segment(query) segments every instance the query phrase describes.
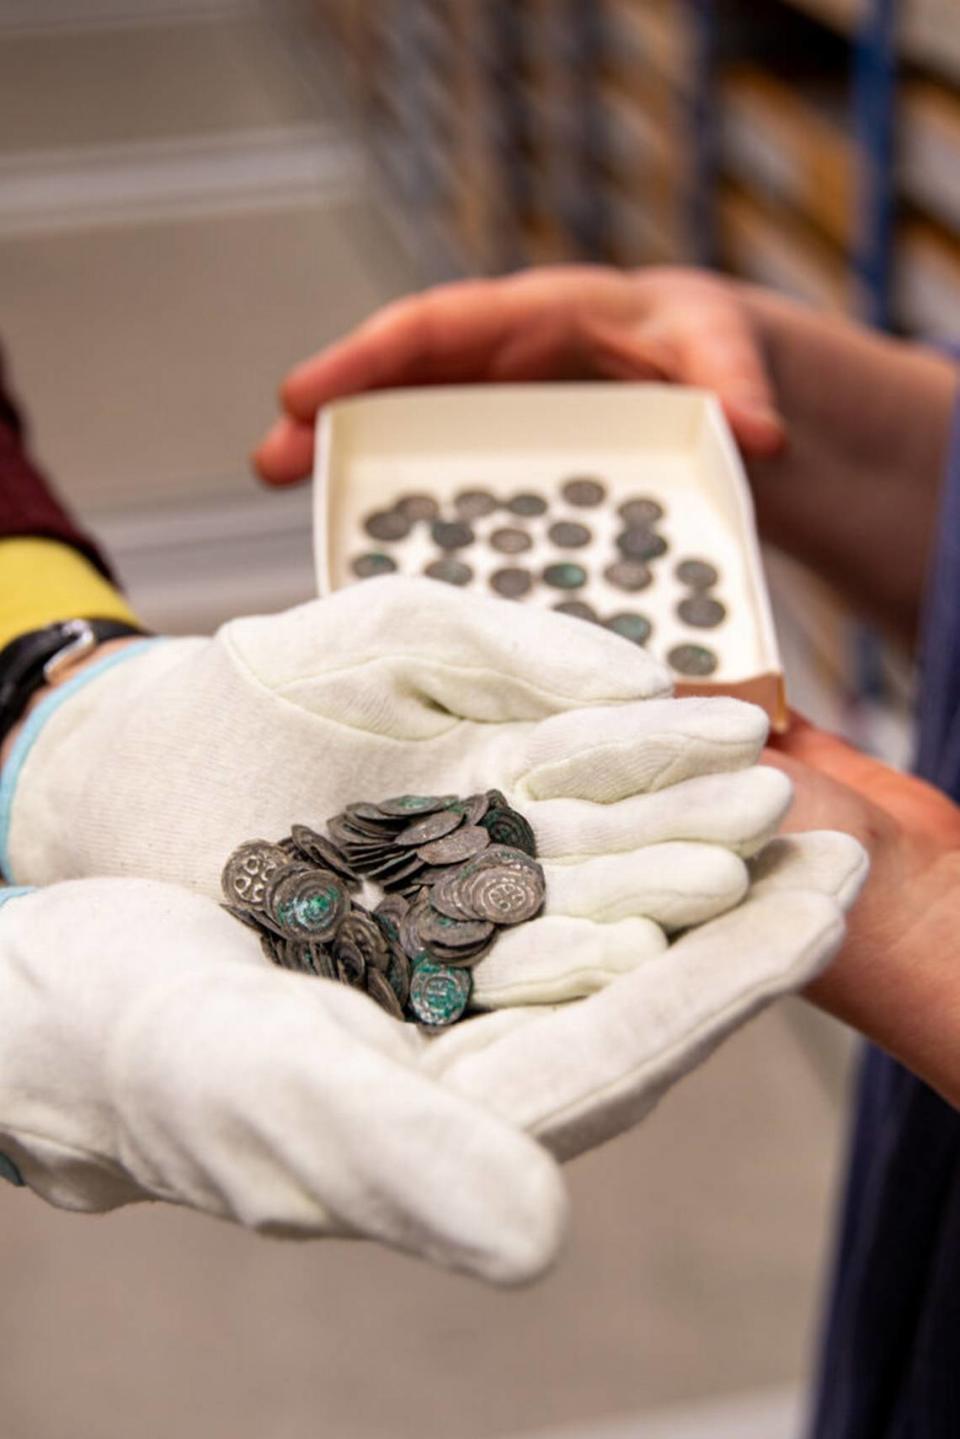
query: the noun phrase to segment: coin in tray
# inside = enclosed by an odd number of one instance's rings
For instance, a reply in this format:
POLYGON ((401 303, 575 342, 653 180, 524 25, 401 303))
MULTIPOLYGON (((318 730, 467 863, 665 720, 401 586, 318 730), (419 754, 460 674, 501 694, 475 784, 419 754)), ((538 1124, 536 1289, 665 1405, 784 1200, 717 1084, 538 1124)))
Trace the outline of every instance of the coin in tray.
MULTIPOLYGON (((722 580, 719 566, 701 555, 674 555, 674 544, 664 531, 670 520, 669 501, 638 490, 623 497, 602 476, 561 476, 540 491, 503 491, 492 485, 458 491, 448 502, 419 492, 398 492, 388 504, 360 516, 357 544, 371 537, 379 543, 376 550, 360 549, 349 558, 352 575, 360 580, 391 572, 418 573, 457 587, 482 587, 505 599, 550 605, 555 611, 603 626, 634 644, 646 646, 658 638, 654 604, 641 611, 623 608, 622 598, 646 591, 672 595, 670 610, 675 630, 722 630, 729 608, 715 593, 722 580)), ((670 644, 664 656, 678 675, 698 678, 713 674, 720 660, 714 650, 691 642, 670 644)))

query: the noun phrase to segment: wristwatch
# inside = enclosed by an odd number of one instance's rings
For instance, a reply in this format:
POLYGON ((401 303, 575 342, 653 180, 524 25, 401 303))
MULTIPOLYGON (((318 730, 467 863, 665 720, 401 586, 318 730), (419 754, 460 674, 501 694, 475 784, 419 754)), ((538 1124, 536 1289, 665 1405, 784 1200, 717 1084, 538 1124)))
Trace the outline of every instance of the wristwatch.
POLYGON ((114 620, 91 618, 77 618, 53 624, 17 637, 0 651, 0 742, 20 719, 32 695, 43 686, 56 682, 58 675, 73 663, 90 655, 102 644, 114 639, 148 633, 132 625, 114 620))

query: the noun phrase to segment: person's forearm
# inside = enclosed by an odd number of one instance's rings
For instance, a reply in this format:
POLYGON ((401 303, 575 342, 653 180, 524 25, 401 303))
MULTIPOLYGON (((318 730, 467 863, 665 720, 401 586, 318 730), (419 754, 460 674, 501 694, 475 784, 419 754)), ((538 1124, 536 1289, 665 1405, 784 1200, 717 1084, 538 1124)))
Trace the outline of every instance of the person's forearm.
POLYGON ((895 905, 885 909, 886 918, 879 922, 869 902, 854 907, 850 920, 849 938, 837 961, 806 991, 809 999, 883 1048, 959 1109, 960 1105, 960 850, 938 856, 921 874, 873 873, 868 886, 891 887, 898 897, 895 905))
POLYGON ((767 357, 789 438, 779 457, 750 463, 760 528, 763 536, 814 569, 859 611, 910 644, 916 635, 957 393, 957 369, 949 359, 923 347, 895 341, 838 318, 832 318, 765 291, 749 288, 744 291, 767 357))

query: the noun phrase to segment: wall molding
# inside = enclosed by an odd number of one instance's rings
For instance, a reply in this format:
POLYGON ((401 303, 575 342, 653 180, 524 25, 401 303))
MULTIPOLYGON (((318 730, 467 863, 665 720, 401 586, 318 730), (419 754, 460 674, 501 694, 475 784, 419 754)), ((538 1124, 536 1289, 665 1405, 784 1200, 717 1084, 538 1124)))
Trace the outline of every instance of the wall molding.
POLYGON ((0 160, 0 236, 88 225, 230 212, 237 210, 268 210, 292 204, 338 202, 355 196, 362 187, 364 170, 361 150, 337 124, 311 124, 155 141, 129 142, 24 153, 0 160))

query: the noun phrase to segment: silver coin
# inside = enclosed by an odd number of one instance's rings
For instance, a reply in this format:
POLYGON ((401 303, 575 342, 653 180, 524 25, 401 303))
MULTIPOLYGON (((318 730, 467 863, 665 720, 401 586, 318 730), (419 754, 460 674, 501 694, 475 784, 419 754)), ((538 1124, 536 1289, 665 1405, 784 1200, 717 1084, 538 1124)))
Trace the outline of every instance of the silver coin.
POLYGON ((460 1018, 466 1010, 472 990, 472 982, 469 970, 438 964, 423 960, 414 967, 411 983, 409 1004, 414 1016, 423 1024, 431 1028, 446 1027, 460 1018))
POLYGON ((466 586, 474 576, 471 567, 461 561, 449 557, 431 561, 424 569, 424 574, 433 579, 457 586, 466 586))
POLYGON ((539 911, 544 901, 545 887, 542 870, 527 870, 506 866, 499 866, 484 869, 465 876, 458 882, 463 907, 477 916, 503 926, 511 926, 533 918, 539 911))
POLYGON ((649 497, 636 497, 619 504, 617 512, 628 527, 636 527, 647 528, 656 523, 664 515, 664 508, 660 503, 649 497))
POLYGON ((322 868, 329 869, 352 886, 358 882, 358 878, 341 852, 334 843, 308 826, 296 824, 292 826, 290 839, 299 855, 322 868))
POLYGON ((351 562, 350 568, 355 577, 364 579, 397 571, 396 562, 388 555, 378 552, 372 552, 357 556, 351 562))
POLYGON ((399 513, 412 522, 423 521, 431 521, 436 518, 439 512, 439 506, 437 500, 432 496, 421 493, 413 493, 402 496, 396 500, 394 507, 399 513))
POLYGON ((498 502, 492 494, 484 490, 467 490, 457 494, 454 499, 454 506, 460 519, 468 520, 485 516, 498 509, 498 502))
POLYGON ((349 942, 356 946, 363 956, 366 967, 376 969, 385 973, 389 964, 389 945, 380 927, 372 917, 361 909, 354 909, 344 915, 338 926, 334 948, 336 954, 336 943, 349 942))
POLYGON ((653 573, 647 565, 640 560, 622 559, 610 564, 604 571, 604 577, 613 586, 627 592, 638 592, 648 587, 653 579, 653 573))
POLYGON ((582 587, 587 582, 587 572, 581 565, 566 561, 546 566, 543 572, 543 579, 546 584, 559 589, 570 590, 582 587))
POLYGON ((598 618, 597 613, 587 602, 573 600, 560 602, 552 607, 555 612, 591 622, 597 622, 598 618))
POLYGON ((616 539, 617 546, 623 556, 629 559, 644 561, 659 557, 667 551, 667 543, 662 536, 648 529, 640 527, 633 527, 621 532, 616 539))
POLYGON ((411 523, 407 517, 395 509, 375 512, 367 516, 364 522, 364 529, 372 538, 383 541, 399 541, 409 534, 411 523))
POLYGON ((592 537, 589 528, 579 523, 564 521, 559 521, 549 526, 548 535, 551 542, 561 548, 580 548, 589 544, 592 537))
POLYGON ((417 853, 420 858, 429 864, 444 865, 461 862, 476 855, 490 844, 490 836, 482 826, 466 826, 449 835, 418 848, 417 853))
POLYGON ((726 608, 722 603, 703 593, 698 593, 681 601, 677 607, 677 615, 685 624, 699 628, 713 628, 721 624, 726 617, 726 608))
POLYGON ((431 534, 434 541, 443 550, 454 550, 468 546, 473 542, 475 537, 472 528, 466 523, 459 521, 438 520, 431 525, 431 534))
POLYGON ((285 936, 292 938, 326 940, 334 934, 350 903, 345 886, 332 872, 318 869, 306 870, 297 866, 289 866, 287 871, 276 876, 270 886, 267 897, 267 913, 285 936))
POLYGON ((494 531, 490 537, 490 545, 500 553, 509 554, 516 554, 524 552, 532 547, 533 540, 526 531, 517 528, 503 527, 494 531))
POLYGON ((491 843, 521 850, 532 857, 536 857, 536 845, 534 833, 529 823, 524 816, 508 805, 489 808, 481 823, 490 836, 491 843))
POLYGON ((701 559, 689 558, 678 563, 675 569, 676 578, 682 583, 698 590, 708 589, 718 582, 719 576, 717 569, 710 563, 701 559))
POLYGON ((338 980, 354 988, 365 987, 366 977, 366 965, 362 950, 350 939, 337 937, 332 941, 331 948, 338 980))
POLYGON ((400 946, 408 960, 414 965, 428 956, 418 928, 428 908, 427 891, 421 891, 411 904, 399 922, 400 946))
POLYGON ((394 992, 402 1009, 408 1003, 412 968, 411 963, 398 943, 391 946, 391 958, 386 977, 394 992))
POLYGON ((520 516, 531 517, 542 515, 547 509, 546 501, 541 496, 533 493, 525 492, 516 495, 507 502, 505 508, 512 513, 520 516))
POLYGON ((434 796, 427 796, 406 794, 389 798, 379 803, 377 807, 381 815, 389 818, 422 815, 446 808, 457 800, 458 796, 454 795, 434 796))
POLYGON ((395 845, 417 847, 451 833, 463 823, 464 815, 463 811, 452 808, 431 813, 409 825, 396 834, 393 841, 395 845))
POLYGON ((490 585, 500 596, 512 599, 520 598, 529 592, 533 584, 533 578, 530 572, 524 568, 514 567, 507 567, 495 571, 490 577, 490 585))
POLYGON ((478 824, 490 808, 490 797, 486 792, 469 796, 463 800, 458 801, 451 809, 463 815, 465 824, 471 826, 478 824))
POLYGON ((376 970, 368 970, 366 976, 366 990, 368 995, 377 1002, 379 1006, 394 1018, 402 1021, 404 1017, 404 1009, 394 989, 385 975, 376 970))
POLYGON ((604 620, 605 627, 620 635, 636 644, 643 645, 649 637, 652 627, 650 620, 644 616, 634 612, 624 611, 613 615, 604 620))
POLYGON ((418 927, 421 938, 431 949, 435 943, 452 950, 474 951, 485 945, 494 933, 494 923, 484 920, 455 920, 429 906, 418 927))
POLYGON ((584 477, 574 477, 563 484, 561 492, 564 499, 570 504, 577 507, 590 507, 598 505, 602 502, 606 494, 606 488, 604 484, 596 479, 584 477))
POLYGON ((225 899, 234 905, 261 908, 265 907, 267 891, 276 874, 290 863, 289 857, 284 850, 277 845, 265 840, 252 840, 239 845, 228 858, 221 875, 221 886, 225 899))
POLYGON ((675 647, 668 652, 667 661, 675 671, 686 676, 703 677, 711 675, 718 668, 718 659, 714 652, 705 646, 693 644, 684 644, 675 647))

